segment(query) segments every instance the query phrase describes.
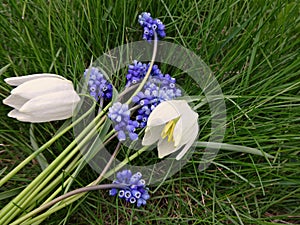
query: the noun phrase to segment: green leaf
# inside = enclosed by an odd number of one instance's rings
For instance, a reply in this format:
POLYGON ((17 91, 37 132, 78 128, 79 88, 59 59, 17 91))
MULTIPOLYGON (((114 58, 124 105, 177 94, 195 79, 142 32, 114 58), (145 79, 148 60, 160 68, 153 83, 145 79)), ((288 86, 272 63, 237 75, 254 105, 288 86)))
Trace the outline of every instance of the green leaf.
POLYGON ((273 159, 275 157, 261 150, 254 148, 237 145, 228 144, 224 143, 208 142, 196 142, 194 145, 197 147, 206 147, 218 149, 217 148, 224 150, 234 151, 237 152, 248 153, 256 155, 263 156, 273 159))
POLYGON ((10 65, 11 64, 7 64, 7 65, 1 68, 0 71, 0 76, 4 73, 5 73, 8 68, 10 65))
POLYGON ((20 193, 25 186, 21 186, 17 188, 16 188, 6 191, 0 193, 0 201, 15 196, 20 193))
POLYGON ((4 167, 4 168, 0 170, 0 176, 6 171, 7 167, 4 167))

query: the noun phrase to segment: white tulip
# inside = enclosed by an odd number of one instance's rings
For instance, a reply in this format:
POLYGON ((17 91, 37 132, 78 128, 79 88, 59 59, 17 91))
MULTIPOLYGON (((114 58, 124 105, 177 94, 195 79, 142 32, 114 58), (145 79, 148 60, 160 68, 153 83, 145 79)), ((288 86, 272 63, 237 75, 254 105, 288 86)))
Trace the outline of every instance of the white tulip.
POLYGON ((148 119, 144 137, 142 141, 142 145, 146 146, 151 145, 158 141, 157 147, 158 151, 158 157, 162 158, 182 148, 181 152, 177 155, 176 159, 179 160, 183 157, 188 150, 190 148, 197 137, 199 128, 198 123, 198 114, 192 110, 185 100, 171 100, 160 103, 151 113, 148 119))
POLYGON ((25 122, 44 122, 67 119, 73 115, 73 111, 80 99, 78 95, 74 90, 72 82, 59 75, 53 74, 33 74, 35 75, 30 75, 18 77, 14 77, 5 79, 5 82, 13 86, 18 86, 12 90, 10 96, 3 100, 3 103, 14 108, 8 115, 10 117, 16 118, 17 120, 25 122))

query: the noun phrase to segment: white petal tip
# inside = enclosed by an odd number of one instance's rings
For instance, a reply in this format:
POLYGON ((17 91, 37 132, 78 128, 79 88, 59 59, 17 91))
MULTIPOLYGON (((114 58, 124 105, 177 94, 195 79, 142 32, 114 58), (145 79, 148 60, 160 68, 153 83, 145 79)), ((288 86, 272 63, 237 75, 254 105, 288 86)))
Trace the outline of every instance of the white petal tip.
POLYGON ((67 79, 59 75, 55 74, 46 73, 42 73, 40 74, 36 74, 28 75, 17 77, 12 77, 4 79, 4 81, 8 84, 12 86, 19 86, 19 85, 28 81, 40 78, 57 78, 65 80, 67 79))
POLYGON ((21 113, 17 110, 15 109, 13 110, 8 113, 8 117, 10 117, 18 120, 22 122, 31 122, 29 117, 27 117, 29 116, 22 113, 21 113))
POLYGON ((184 156, 182 155, 180 155, 180 154, 176 156, 176 159, 177 161, 182 160, 180 159, 184 156))
POLYGON ((8 98, 7 96, 7 98, 3 99, 2 103, 6 105, 9 105, 7 104, 8 98))
POLYGON ((168 155, 169 154, 161 154, 159 151, 158 154, 158 158, 161 159, 168 155))

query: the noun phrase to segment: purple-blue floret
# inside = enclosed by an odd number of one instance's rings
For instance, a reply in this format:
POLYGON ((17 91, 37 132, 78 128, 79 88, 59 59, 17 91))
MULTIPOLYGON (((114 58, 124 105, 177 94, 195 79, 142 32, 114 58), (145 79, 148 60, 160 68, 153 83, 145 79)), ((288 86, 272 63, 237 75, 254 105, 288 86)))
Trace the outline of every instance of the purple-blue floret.
POLYGON ((90 95, 97 101, 102 98, 102 99, 106 100, 110 100, 112 99, 113 89, 111 84, 110 83, 100 71, 96 67, 92 67, 85 70, 84 75, 85 78, 88 79, 88 90, 90 95))
POLYGON ((143 205, 146 205, 146 201, 150 198, 150 196, 148 192, 148 188, 146 187, 146 183, 144 179, 142 179, 142 173, 138 172, 134 174, 129 170, 124 170, 122 171, 117 173, 116 178, 113 182, 115 184, 123 184, 127 185, 127 189, 122 189, 112 188, 109 192, 110 195, 113 196, 117 195, 119 198, 124 199, 128 202, 135 204, 139 207, 143 205))

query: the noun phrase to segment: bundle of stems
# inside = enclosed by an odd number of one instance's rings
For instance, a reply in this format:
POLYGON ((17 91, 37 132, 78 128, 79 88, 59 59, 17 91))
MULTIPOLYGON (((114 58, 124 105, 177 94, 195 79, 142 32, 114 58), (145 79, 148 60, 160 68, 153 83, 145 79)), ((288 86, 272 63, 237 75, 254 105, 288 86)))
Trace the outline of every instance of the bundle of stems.
MULTIPOLYGON (((112 161, 116 156, 120 145, 120 141, 117 146, 114 153, 98 178, 81 191, 76 191, 71 194, 67 194, 61 198, 53 199, 58 195, 64 191, 68 191, 78 171, 77 169, 82 167, 86 163, 86 159, 80 150, 83 148, 104 128, 107 117, 106 112, 113 102, 109 102, 98 114, 80 133, 48 167, 44 170, 18 195, 5 206, 0 212, 0 224, 39 224, 53 213, 63 208, 84 196, 88 191, 106 188, 111 188, 112 186, 101 186, 97 185, 104 180, 104 177, 109 177, 148 148, 143 146, 141 149, 125 159, 118 165, 113 168, 109 171, 107 171, 112 161), (55 204, 53 207, 39 216, 33 217, 36 214, 55 204), (65 174, 71 174, 66 180, 65 174), (18 219, 11 223, 18 215, 18 219), (34 210, 37 204, 41 205, 34 210)), ((64 134, 75 126, 91 113, 95 112, 96 108, 95 100, 90 109, 53 137, 46 143, 28 157, 0 181, 0 187, 13 177, 19 171, 57 140, 64 134)), ((154 46, 152 58, 147 72, 144 78, 130 98, 127 102, 128 105, 134 96, 142 89, 149 77, 154 63, 157 49, 157 38, 155 32, 154 46)), ((105 145, 116 136, 116 131, 112 130, 106 134, 101 142, 105 145)), ((89 154, 93 147, 90 147, 86 154, 89 154)))

